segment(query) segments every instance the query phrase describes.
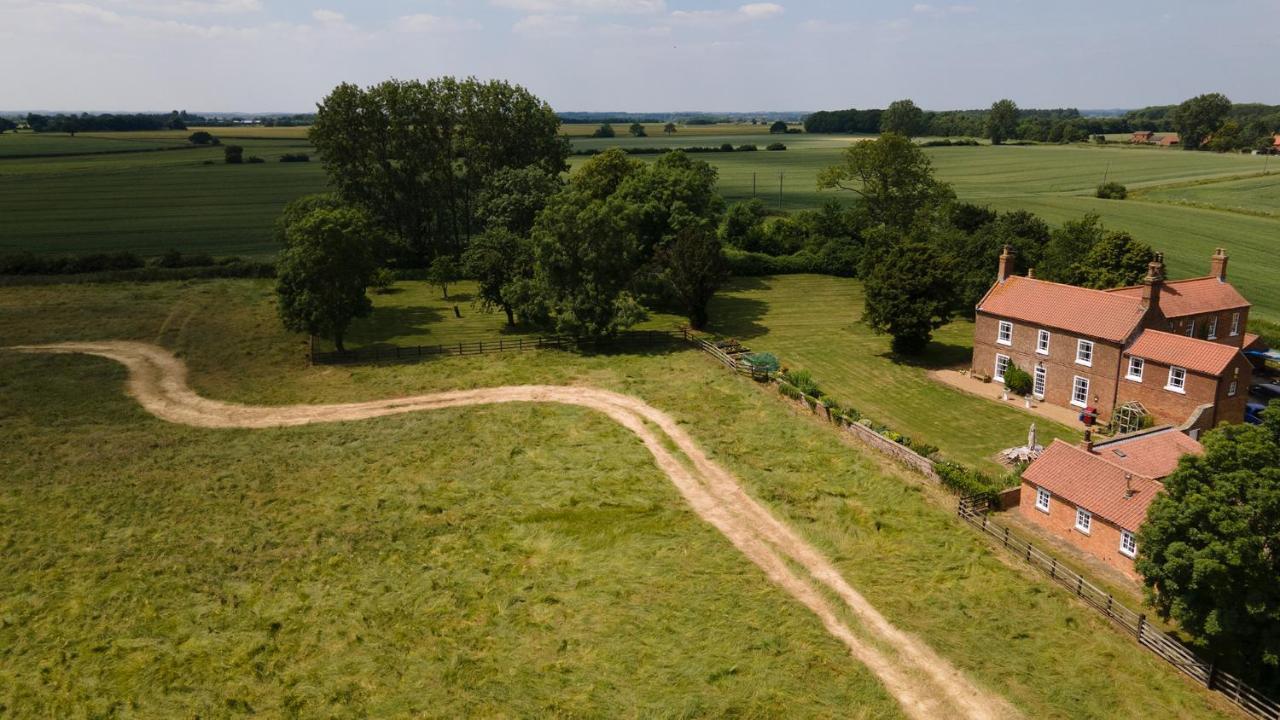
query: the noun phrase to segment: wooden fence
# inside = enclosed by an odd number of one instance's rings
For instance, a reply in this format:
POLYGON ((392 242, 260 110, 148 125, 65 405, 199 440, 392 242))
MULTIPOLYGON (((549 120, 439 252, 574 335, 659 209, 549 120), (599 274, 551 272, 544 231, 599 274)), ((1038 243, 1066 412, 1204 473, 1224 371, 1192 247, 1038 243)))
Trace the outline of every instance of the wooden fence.
POLYGON ((548 349, 609 349, 622 347, 653 346, 689 340, 687 331, 663 331, 655 330, 626 332, 608 340, 591 340, 561 336, 541 336, 501 338, 444 344, 400 346, 392 345, 379 345, 343 351, 317 351, 312 341, 310 356, 312 364, 352 364, 386 362, 414 362, 435 357, 483 355, 494 353, 548 349))
POLYGON ((1229 673, 1215 668, 1213 664, 1203 660, 1179 641, 1147 622, 1146 615, 1130 609, 1080 575, 1060 564, 1058 560, 1011 532, 1009 528, 990 521, 988 501, 979 498, 961 497, 957 507, 959 517, 996 541, 1012 554, 1049 575, 1052 580, 1065 587, 1083 601, 1133 636, 1137 642, 1204 686, 1221 694, 1252 717, 1267 720, 1280 720, 1280 705, 1229 673))

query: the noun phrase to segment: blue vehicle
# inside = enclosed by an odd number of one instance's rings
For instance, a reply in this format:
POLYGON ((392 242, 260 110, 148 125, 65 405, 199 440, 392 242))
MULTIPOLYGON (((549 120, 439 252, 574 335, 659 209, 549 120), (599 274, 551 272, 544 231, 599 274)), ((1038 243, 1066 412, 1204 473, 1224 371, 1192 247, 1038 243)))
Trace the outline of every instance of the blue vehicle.
POLYGON ((1266 409, 1266 405, 1255 402, 1251 402, 1246 404, 1244 416, 1244 420, 1246 423, 1258 425, 1262 424, 1262 420, 1261 413, 1266 409))

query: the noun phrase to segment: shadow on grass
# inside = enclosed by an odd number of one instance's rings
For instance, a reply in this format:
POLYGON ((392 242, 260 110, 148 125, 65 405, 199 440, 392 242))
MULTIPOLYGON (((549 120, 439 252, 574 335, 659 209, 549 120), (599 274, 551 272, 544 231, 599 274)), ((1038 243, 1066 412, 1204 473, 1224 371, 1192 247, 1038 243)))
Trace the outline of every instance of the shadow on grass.
POLYGON ((718 295, 713 298, 709 309, 710 321, 707 328, 717 334, 733 337, 741 340, 760 337, 768 333, 768 328, 759 322, 767 313, 770 306, 768 302, 754 298, 743 297, 734 295, 718 295))
POLYGON ((972 358, 972 347, 957 345, 936 341, 931 341, 921 355, 896 354, 891 351, 880 353, 878 357, 886 359, 895 364, 932 370, 959 368, 967 368, 972 358))

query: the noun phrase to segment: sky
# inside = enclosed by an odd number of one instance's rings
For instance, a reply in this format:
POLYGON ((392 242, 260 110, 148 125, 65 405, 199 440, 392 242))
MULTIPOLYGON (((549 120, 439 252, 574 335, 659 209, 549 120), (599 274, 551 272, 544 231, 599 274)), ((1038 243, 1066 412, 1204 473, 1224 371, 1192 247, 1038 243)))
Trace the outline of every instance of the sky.
POLYGON ((934 2, 802 0, 755 2, 704 0, 92 0, 72 1, 0 0, 0 110, 308 112, 337 84, 455 75, 505 79, 525 86, 561 111, 777 111, 878 107, 907 96, 926 109, 976 108, 1007 96, 1023 107, 1127 108, 1173 103, 1203 92, 1222 91, 1237 102, 1280 103, 1280 0, 1167 0, 1157 3, 1020 0, 965 0, 961 3, 934 2))

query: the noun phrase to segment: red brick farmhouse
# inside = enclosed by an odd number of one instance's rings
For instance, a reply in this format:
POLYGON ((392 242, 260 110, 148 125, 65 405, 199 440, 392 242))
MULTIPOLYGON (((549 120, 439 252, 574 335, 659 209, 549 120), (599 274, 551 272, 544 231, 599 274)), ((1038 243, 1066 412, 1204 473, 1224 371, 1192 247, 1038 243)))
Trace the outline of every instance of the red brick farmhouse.
POLYGON ((1213 255, 1210 276, 1166 282, 1162 258, 1152 262, 1143 285, 1103 291, 1010 275, 1013 257, 1007 248, 1001 258, 997 281, 977 305, 972 373, 1002 383, 1006 369, 1015 364, 1034 378, 1034 396, 1043 402, 1077 409, 1096 408, 1099 422, 1108 422, 1117 408, 1139 402, 1156 424, 1184 425, 1192 437, 1223 422, 1242 423, 1252 367, 1243 353, 1250 304, 1226 279, 1228 256, 1220 249, 1213 255))

